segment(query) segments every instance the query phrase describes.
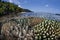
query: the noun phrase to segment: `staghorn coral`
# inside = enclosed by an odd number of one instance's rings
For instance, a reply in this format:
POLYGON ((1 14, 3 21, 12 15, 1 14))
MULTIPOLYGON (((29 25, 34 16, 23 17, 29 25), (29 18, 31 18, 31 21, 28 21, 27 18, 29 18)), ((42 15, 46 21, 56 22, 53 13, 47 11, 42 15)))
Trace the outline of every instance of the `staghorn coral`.
MULTIPOLYGON (((33 26, 31 24, 35 25, 36 24, 39 23, 36 21, 33 22, 36 23, 34 24, 30 21, 37 19, 35 20, 40 20, 37 18, 17 18, 19 19, 15 18, 17 19, 12 19, 7 22, 4 24, 3 24, 1 32, 5 39, 3 40, 33 40, 34 37, 33 32, 33 26)), ((41 19, 40 21, 42 21, 41 19)))

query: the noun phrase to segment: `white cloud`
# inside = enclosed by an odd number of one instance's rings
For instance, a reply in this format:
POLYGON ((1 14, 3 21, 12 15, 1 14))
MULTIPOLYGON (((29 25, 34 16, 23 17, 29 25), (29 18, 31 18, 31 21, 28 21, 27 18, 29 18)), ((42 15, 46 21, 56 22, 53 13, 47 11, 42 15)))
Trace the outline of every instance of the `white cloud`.
POLYGON ((21 7, 21 5, 18 5, 18 7, 21 7))
POLYGON ((14 3, 18 5, 18 7, 21 7, 20 2, 21 1, 15 0, 9 0, 9 2, 14 3))
POLYGON ((20 0, 21 4, 27 4, 28 2, 28 0, 20 0))
POLYGON ((14 1, 10 0, 8 1, 12 3, 14 1))
POLYGON ((50 5, 46 4, 45 7, 48 7, 50 5))

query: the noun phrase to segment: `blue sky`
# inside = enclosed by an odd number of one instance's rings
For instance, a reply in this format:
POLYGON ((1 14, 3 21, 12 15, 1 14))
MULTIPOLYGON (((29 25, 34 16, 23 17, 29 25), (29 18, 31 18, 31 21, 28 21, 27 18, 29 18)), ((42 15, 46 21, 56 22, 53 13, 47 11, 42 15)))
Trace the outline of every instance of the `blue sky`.
POLYGON ((18 7, 20 7, 24 8, 29 9, 36 12, 43 12, 56 13, 60 13, 60 0, 3 0, 6 1, 11 2, 16 4, 20 6, 18 7))

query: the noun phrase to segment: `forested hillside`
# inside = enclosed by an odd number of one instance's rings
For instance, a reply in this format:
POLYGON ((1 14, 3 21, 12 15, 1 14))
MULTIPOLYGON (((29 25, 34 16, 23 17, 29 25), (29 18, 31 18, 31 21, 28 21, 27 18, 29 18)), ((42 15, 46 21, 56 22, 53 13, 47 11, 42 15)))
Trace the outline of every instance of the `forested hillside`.
POLYGON ((0 2, 0 16, 8 14, 16 13, 23 12, 32 12, 30 10, 21 8, 22 7, 17 7, 19 6, 12 3, 1 1, 0 2))

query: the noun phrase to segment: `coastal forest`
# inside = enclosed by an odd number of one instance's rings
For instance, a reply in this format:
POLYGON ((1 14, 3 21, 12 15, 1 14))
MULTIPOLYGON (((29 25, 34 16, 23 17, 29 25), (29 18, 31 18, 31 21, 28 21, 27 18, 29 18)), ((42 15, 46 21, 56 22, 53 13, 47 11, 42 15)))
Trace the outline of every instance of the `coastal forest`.
POLYGON ((23 9, 22 7, 17 7, 19 6, 13 3, 8 2, 0 0, 0 16, 11 14, 13 14, 14 12, 14 14, 22 12, 31 12, 31 11, 27 9, 23 9))

